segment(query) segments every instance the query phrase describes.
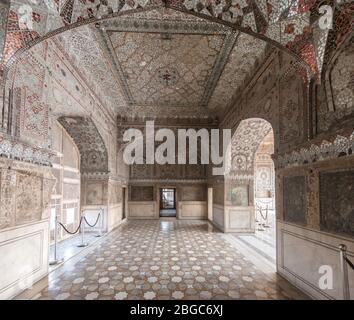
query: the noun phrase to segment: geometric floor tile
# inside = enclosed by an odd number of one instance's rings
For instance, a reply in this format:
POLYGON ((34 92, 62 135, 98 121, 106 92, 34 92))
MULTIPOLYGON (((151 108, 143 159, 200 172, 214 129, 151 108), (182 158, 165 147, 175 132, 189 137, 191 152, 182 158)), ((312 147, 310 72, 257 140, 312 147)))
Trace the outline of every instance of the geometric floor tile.
POLYGON ((128 221, 101 240, 92 251, 77 261, 69 271, 63 264, 63 272, 57 276, 50 276, 48 286, 37 295, 36 299, 114 299, 118 300, 131 299, 137 300, 166 299, 255 299, 260 300, 267 299, 305 299, 307 298, 278 275, 271 278, 242 255, 235 246, 223 239, 222 234, 203 221, 158 220, 154 221, 128 221))

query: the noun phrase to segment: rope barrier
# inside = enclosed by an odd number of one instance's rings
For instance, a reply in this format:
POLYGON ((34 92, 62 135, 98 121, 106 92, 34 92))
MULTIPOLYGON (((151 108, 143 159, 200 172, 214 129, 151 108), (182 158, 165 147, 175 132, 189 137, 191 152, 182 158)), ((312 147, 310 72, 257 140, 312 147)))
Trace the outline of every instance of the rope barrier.
MULTIPOLYGON (((56 214, 55 217, 55 228, 54 235, 55 239, 54 250, 54 260, 50 261, 49 265, 56 265, 61 263, 63 259, 58 259, 57 254, 57 242, 58 226, 60 225, 67 233, 71 235, 75 235, 80 229, 81 227, 81 231, 82 237, 81 244, 78 245, 78 247, 85 247, 89 244, 88 243, 84 242, 85 234, 85 229, 82 223, 84 221, 88 226, 92 228, 96 226, 100 220, 101 216, 102 208, 101 211, 98 215, 95 223, 92 225, 88 222, 85 216, 86 215, 81 216, 78 227, 77 227, 75 231, 71 232, 73 231, 68 230, 66 226, 58 220, 58 216, 56 214)), ((99 231, 99 235, 95 236, 100 238, 102 230, 102 224, 101 227, 99 231)))
POLYGON ((345 260, 354 271, 354 265, 346 256, 345 260))
POLYGON ((65 225, 58 221, 58 224, 63 227, 64 230, 68 233, 72 235, 76 234, 79 230, 81 226, 82 222, 82 221, 84 217, 81 217, 79 225, 75 231, 73 232, 69 231, 65 226, 65 225))
POLYGON ((97 217, 96 222, 92 225, 88 222, 85 216, 83 216, 83 218, 88 226, 92 228, 96 226, 100 218, 101 214, 100 212, 97 217))
POLYGON ((262 211, 263 213, 263 208, 259 207, 259 211, 263 220, 267 220, 268 212, 266 209, 266 214, 264 218, 262 211))

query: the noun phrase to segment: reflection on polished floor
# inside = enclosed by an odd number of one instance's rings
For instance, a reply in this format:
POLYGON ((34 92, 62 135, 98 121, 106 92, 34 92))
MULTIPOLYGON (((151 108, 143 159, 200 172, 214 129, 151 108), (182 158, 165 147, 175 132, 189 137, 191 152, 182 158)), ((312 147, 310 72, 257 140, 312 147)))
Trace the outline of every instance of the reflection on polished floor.
POLYGON ((118 228, 94 244, 91 249, 79 254, 76 258, 70 260, 49 275, 48 286, 38 294, 33 293, 32 298, 37 299, 194 299, 305 299, 307 298, 283 279, 275 275, 264 272, 261 267, 256 265, 239 251, 237 247, 227 240, 207 222, 197 221, 159 220, 161 221, 129 221, 118 228))
MULTIPOLYGON (((77 234, 62 241, 57 244, 57 259, 64 262, 70 259, 79 253, 87 248, 78 246, 81 245, 83 240, 81 234, 77 234)), ((99 233, 93 232, 86 232, 85 235, 84 242, 89 246, 93 244, 100 239, 97 235, 99 233)), ((54 243, 50 247, 50 261, 54 260, 54 243)), ((50 271, 56 269, 58 265, 49 266, 50 271)))
POLYGON ((256 224, 256 231, 254 234, 240 235, 234 235, 235 238, 246 246, 255 253, 261 256, 266 259, 269 264, 271 264, 274 270, 276 269, 276 224, 275 211, 270 209, 269 214, 265 228, 262 219, 258 219, 259 223, 256 224))

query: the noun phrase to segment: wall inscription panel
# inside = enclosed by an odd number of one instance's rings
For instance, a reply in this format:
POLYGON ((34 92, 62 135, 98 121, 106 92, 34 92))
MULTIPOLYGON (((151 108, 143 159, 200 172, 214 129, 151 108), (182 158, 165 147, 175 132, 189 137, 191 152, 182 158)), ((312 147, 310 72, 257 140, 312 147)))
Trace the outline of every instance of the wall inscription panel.
POLYGON ((350 171, 327 172, 320 173, 320 226, 321 230, 330 232, 348 234, 346 235, 354 236, 354 170, 348 170, 350 171))
POLYGON ((293 177, 284 177, 283 183, 284 183, 283 195, 284 203, 284 220, 290 222, 302 224, 306 224, 306 214, 307 210, 306 195, 306 180, 304 176, 295 176, 293 177))

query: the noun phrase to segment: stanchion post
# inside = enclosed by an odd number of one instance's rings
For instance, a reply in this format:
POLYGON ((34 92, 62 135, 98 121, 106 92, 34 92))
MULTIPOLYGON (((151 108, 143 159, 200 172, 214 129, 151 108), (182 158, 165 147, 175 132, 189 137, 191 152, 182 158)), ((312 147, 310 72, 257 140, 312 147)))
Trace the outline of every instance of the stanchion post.
POLYGON ((256 203, 255 210, 255 222, 258 223, 259 222, 258 217, 258 206, 256 203))
POLYGON ((82 216, 80 221, 81 223, 81 244, 78 245, 78 247, 84 247, 88 246, 88 243, 85 242, 85 221, 84 216, 82 216))
POLYGON ((347 249, 346 245, 342 244, 339 245, 340 255, 340 263, 342 279, 343 295, 343 299, 346 300, 350 300, 350 291, 349 286, 348 271, 346 257, 347 259, 347 249))
POLYGON ((58 217, 59 216, 55 215, 55 220, 54 237, 54 260, 50 261, 49 265, 56 265, 62 262, 62 260, 59 260, 57 257, 57 246, 58 228, 58 217))
POLYGON ((266 205, 266 218, 264 227, 266 228, 270 228, 269 221, 269 216, 268 218, 269 210, 268 212, 269 208, 268 210, 268 205, 266 205))
MULTIPOLYGON (((263 231, 261 232, 265 231, 264 227, 264 223, 260 222, 259 221, 258 231, 263 231)), ((262 208, 263 207, 259 206, 259 210, 261 217, 261 221, 263 218, 263 216, 261 210, 262 212, 262 208)))
POLYGON ((100 237, 102 236, 103 220, 103 210, 104 209, 100 208, 99 219, 100 220, 99 223, 99 230, 97 235, 96 236, 96 237, 100 237))

